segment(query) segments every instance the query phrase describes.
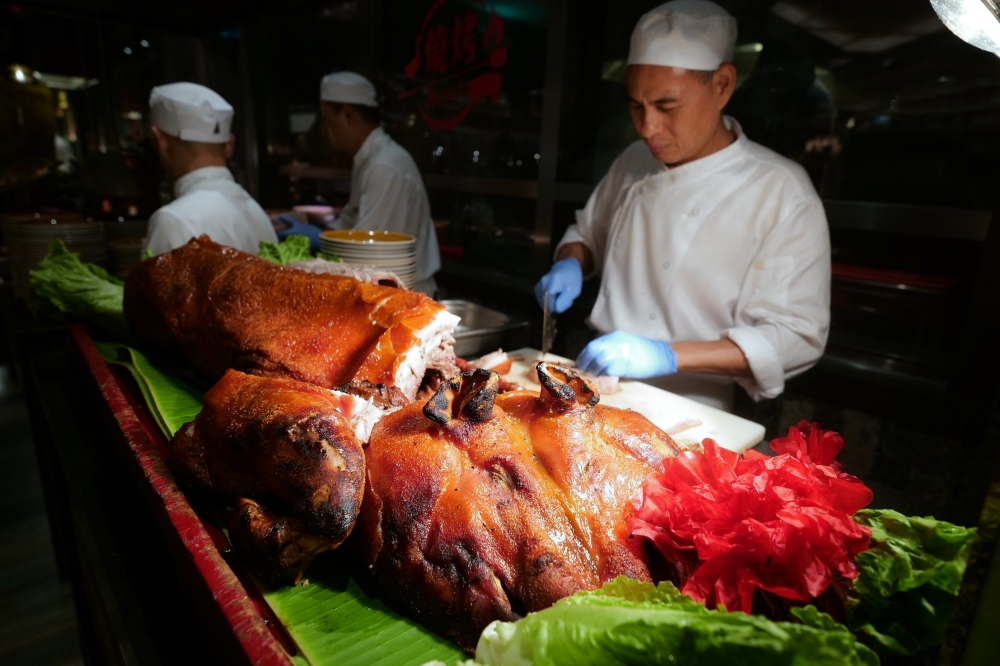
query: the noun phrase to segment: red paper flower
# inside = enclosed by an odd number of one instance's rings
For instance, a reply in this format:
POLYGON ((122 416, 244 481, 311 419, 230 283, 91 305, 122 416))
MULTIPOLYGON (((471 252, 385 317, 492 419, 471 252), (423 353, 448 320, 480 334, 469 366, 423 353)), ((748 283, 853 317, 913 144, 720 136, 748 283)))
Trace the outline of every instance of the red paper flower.
MULTIPOLYGON (((830 466, 803 461, 790 454, 744 458, 705 439, 704 453, 688 452, 664 461, 664 472, 650 475, 636 501, 636 514, 627 521, 631 535, 649 539, 676 570, 683 592, 712 608, 721 606, 750 613, 757 588, 794 601, 809 602, 827 590, 835 573, 852 580, 857 574, 854 557, 868 547, 870 532, 850 517, 870 502, 873 494, 861 481, 830 466)), ((826 459, 836 442, 808 423, 806 432, 791 432, 786 440, 803 441, 801 452, 809 454, 814 436, 818 453, 826 459)))
POLYGON ((803 462, 831 466, 839 471, 843 468, 835 459, 844 445, 844 441, 841 435, 835 432, 822 430, 816 422, 811 423, 802 420, 795 426, 789 428, 788 436, 783 438, 776 438, 770 442, 770 448, 779 454, 788 454, 803 462))

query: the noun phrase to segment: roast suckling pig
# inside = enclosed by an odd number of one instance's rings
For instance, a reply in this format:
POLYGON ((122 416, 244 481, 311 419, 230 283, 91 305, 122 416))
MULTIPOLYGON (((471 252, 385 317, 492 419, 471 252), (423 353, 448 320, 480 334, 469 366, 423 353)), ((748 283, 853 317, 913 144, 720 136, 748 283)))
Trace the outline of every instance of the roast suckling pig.
POLYGON ((412 400, 428 370, 437 370, 446 378, 456 374, 452 332, 459 319, 422 293, 363 283, 350 277, 312 274, 279 265, 218 244, 204 235, 175 250, 140 263, 127 277, 124 292, 124 312, 134 336, 168 351, 182 352, 198 371, 216 380, 229 368, 269 377, 287 377, 330 388, 356 379, 397 387, 412 400))
POLYGON ((515 391, 498 395, 499 375, 479 368, 443 384, 425 405, 416 403, 384 416, 374 427, 366 452, 368 482, 354 538, 384 591, 407 606, 419 620, 467 649, 474 647, 482 629, 493 620, 512 620, 580 590, 596 588, 619 574, 649 581, 650 575, 639 549, 628 541, 625 522, 633 497, 649 473, 660 469, 662 460, 679 452, 669 436, 638 413, 602 406, 592 384, 573 371, 542 363, 538 368, 541 392, 515 391))
POLYGON ((182 427, 171 442, 167 462, 186 489, 204 491, 224 500, 232 508, 231 537, 239 549, 248 555, 257 572, 268 578, 300 574, 317 554, 339 546, 353 530, 362 500, 365 477, 365 459, 362 446, 382 412, 367 399, 292 380, 259 377, 231 370, 204 396, 204 408, 194 420, 182 427))

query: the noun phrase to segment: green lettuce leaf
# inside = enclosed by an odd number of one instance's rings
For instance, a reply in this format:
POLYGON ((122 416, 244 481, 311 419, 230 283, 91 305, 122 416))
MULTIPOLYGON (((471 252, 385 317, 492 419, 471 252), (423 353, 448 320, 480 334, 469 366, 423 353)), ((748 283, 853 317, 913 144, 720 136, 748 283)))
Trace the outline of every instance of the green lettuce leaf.
POLYGON ((859 576, 855 581, 849 602, 849 626, 867 642, 887 652, 908 655, 941 643, 959 591, 976 531, 931 518, 908 517, 892 510, 861 510, 855 516, 856 521, 872 530, 872 548, 858 555, 859 576))
POLYGON ((63 313, 77 316, 123 338, 128 338, 128 327, 123 314, 123 282, 95 264, 81 262, 78 253, 70 252, 61 240, 52 240, 48 248, 48 256, 40 262, 38 269, 30 271, 30 280, 32 288, 39 297, 43 298, 63 313))
POLYGON ((477 647, 475 663, 493 666, 540 666, 606 664, 618 665, 641 664, 715 665, 726 663, 749 665, 877 665, 878 659, 874 652, 858 642, 848 630, 812 607, 799 610, 807 624, 777 623, 759 616, 710 610, 682 594, 669 582, 654 585, 621 577, 595 591, 578 593, 558 602, 552 607, 511 623, 493 622, 483 633, 477 647))
POLYGON ((309 261, 313 258, 309 251, 310 245, 310 240, 307 236, 299 235, 289 235, 284 241, 276 243, 260 241, 258 256, 281 265, 299 261, 309 261))

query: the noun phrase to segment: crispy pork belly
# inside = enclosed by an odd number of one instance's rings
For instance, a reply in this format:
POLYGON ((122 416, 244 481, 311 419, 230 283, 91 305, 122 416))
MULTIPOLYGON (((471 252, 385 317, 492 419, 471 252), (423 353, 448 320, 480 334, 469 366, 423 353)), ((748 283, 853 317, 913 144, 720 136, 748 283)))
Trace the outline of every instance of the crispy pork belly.
POLYGON ((335 275, 350 277, 365 283, 406 289, 403 283, 395 273, 373 266, 329 261, 322 259, 315 259, 304 262, 291 262, 287 266, 310 273, 335 275))
POLYGON ((430 370, 439 372, 445 377, 451 377, 458 374, 453 348, 454 342, 453 332, 460 318, 445 309, 435 314, 431 322, 415 332, 417 343, 404 352, 395 372, 394 385, 410 398, 414 397, 426 373, 430 370))
MULTIPOLYGON (((380 384, 376 384, 363 380, 350 382, 335 389, 340 392, 347 393, 368 400, 375 406, 383 410, 388 410, 404 406, 410 402, 397 387, 380 384)), ((369 438, 365 437, 364 442, 369 438)))
POLYGON ((678 451, 669 436, 637 413, 601 406, 594 386, 572 371, 545 364, 540 365, 541 393, 518 391, 499 394, 499 375, 481 368, 444 383, 425 405, 415 403, 383 418, 374 429, 366 451, 368 480, 355 540, 384 591, 408 607, 424 623, 468 649, 473 648, 482 629, 493 620, 513 620, 527 612, 539 610, 576 591, 595 588, 620 574, 649 581, 650 576, 641 554, 628 541, 625 519, 632 509, 630 501, 647 476, 678 451))
POLYGON ((452 332, 459 319, 422 293, 363 283, 351 277, 311 274, 285 267, 217 244, 204 235, 175 250, 143 262, 129 273, 125 286, 124 311, 133 335, 164 350, 183 353, 200 373, 217 380, 229 368, 263 376, 292 378, 330 388, 358 379, 398 387, 412 400, 426 369, 438 369, 450 377, 455 373, 452 332))
POLYGON ((294 564, 293 574, 299 574, 317 553, 339 546, 354 528, 363 494, 365 460, 362 447, 382 412, 367 399, 292 380, 259 377, 230 370, 205 394, 203 410, 171 440, 167 463, 184 487, 210 493, 230 505, 238 505, 236 526, 242 529, 238 545, 251 548, 250 561, 272 565, 260 568, 267 577, 294 564))

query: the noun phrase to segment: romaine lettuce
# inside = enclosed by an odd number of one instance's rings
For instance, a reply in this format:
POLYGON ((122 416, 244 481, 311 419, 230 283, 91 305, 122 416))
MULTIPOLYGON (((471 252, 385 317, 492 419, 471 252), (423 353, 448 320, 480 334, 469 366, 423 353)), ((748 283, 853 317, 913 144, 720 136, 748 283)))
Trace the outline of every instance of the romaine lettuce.
POLYGON ((514 623, 494 622, 481 635, 474 663, 492 666, 620 665, 639 664, 713 665, 730 663, 748 666, 755 664, 782 665, 878 665, 877 655, 856 640, 848 630, 811 606, 795 613, 804 624, 774 622, 758 616, 710 610, 686 596, 669 583, 651 584, 620 577, 595 591, 577 593, 514 623))
POLYGON ((277 243, 262 241, 259 244, 258 256, 278 264, 283 265, 293 262, 308 261, 314 258, 310 253, 310 239, 303 235, 289 235, 284 241, 277 243))
POLYGON ((858 555, 857 562, 860 572, 849 598, 851 628, 874 645, 891 653, 911 654, 941 642, 959 591, 976 531, 931 518, 908 517, 892 510, 861 510, 855 516, 856 521, 872 530, 870 549, 858 555))
POLYGON ((38 269, 30 271, 30 282, 35 293, 46 300, 63 313, 74 315, 97 325, 121 338, 128 338, 128 328, 123 312, 123 282, 95 264, 81 262, 78 253, 70 252, 61 240, 52 240, 48 246, 49 255, 40 262, 38 269))

